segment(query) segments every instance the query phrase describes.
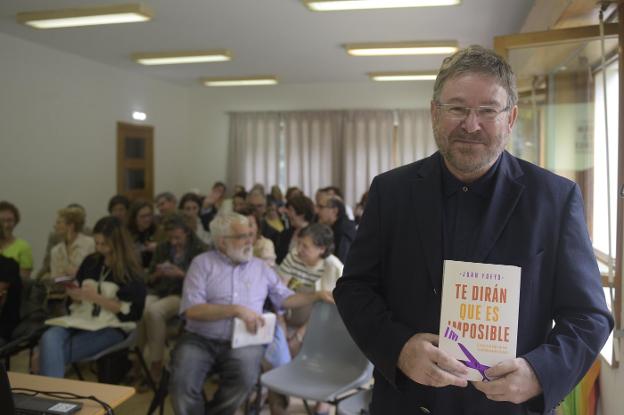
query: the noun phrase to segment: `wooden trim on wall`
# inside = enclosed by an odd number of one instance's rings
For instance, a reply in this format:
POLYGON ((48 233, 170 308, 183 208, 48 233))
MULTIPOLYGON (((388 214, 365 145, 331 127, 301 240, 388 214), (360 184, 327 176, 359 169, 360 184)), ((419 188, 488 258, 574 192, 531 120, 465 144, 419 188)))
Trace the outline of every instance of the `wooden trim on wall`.
MULTIPOLYGON (((621 60, 624 52, 623 48, 624 42, 624 23, 621 18, 624 17, 624 3, 620 2, 618 5, 618 16, 619 14, 618 33, 619 39, 618 46, 620 61, 618 66, 619 76, 619 98, 618 121, 618 177, 617 212, 617 223, 620 224, 624 223, 624 209, 623 200, 621 196, 621 190, 624 185, 624 84, 624 66, 621 60)), ((620 330, 622 321, 622 276, 624 255, 622 243, 624 236, 622 226, 617 226, 616 247, 616 258, 614 282, 615 288, 615 301, 614 308, 615 328, 620 330)))
MULTIPOLYGON (((563 43, 576 42, 584 40, 594 40, 600 38, 600 30, 598 25, 587 26, 564 29, 560 29, 536 32, 514 34, 512 35, 498 36, 494 38, 494 50, 501 56, 507 60, 508 58, 509 49, 528 47, 526 46, 537 47, 548 44, 556 43, 558 44, 563 43)), ((619 24, 615 23, 607 23, 604 28, 606 36, 618 36, 619 24)))

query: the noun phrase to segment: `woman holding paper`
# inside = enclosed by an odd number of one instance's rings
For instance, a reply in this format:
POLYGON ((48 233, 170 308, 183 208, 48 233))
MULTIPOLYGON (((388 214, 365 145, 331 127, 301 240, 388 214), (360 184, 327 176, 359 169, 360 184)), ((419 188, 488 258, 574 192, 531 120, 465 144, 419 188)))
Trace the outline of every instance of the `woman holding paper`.
POLYGON ((78 361, 93 355, 123 340, 128 332, 134 329, 143 312, 146 292, 143 284, 141 267, 129 235, 120 221, 113 217, 106 217, 99 220, 93 229, 97 252, 86 257, 79 269, 76 276, 77 285, 67 290, 72 302, 70 306, 70 315, 46 321, 53 326, 45 332, 40 341, 40 374, 55 377, 63 377, 66 364, 78 361))

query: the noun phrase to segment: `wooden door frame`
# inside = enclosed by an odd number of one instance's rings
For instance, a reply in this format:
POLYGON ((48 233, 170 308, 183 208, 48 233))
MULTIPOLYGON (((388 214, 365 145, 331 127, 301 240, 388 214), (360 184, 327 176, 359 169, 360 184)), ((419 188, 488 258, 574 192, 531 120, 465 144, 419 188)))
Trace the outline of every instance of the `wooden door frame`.
POLYGON ((154 126, 121 122, 117 122, 117 184, 117 193, 125 195, 131 200, 137 198, 137 192, 128 192, 124 190, 125 172, 125 168, 132 167, 145 168, 145 190, 140 192, 142 197, 147 199, 152 200, 154 196, 154 126), (126 160, 125 155, 125 145, 124 140, 128 135, 124 133, 129 130, 141 131, 141 137, 146 137, 145 154, 145 162, 139 161, 126 160))

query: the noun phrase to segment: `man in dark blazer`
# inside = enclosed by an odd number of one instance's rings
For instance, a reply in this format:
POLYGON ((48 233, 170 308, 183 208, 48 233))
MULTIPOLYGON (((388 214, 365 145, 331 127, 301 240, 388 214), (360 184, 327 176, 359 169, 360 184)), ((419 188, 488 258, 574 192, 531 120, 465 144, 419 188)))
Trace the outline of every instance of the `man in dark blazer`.
POLYGON ((504 149, 517 116, 515 78, 508 64, 492 52, 475 45, 445 59, 435 83, 431 111, 434 134, 439 150, 433 156, 377 176, 371 185, 367 207, 334 294, 340 312, 352 337, 375 366, 375 385, 370 409, 373 415, 426 413, 460 415, 551 413, 591 366, 613 327, 613 319, 607 309, 596 262, 585 223, 582 199, 577 184, 509 155, 504 149), (518 266, 522 268, 518 330, 517 358, 502 362, 486 371, 491 382, 466 382, 466 367, 437 347, 441 304, 442 268, 445 259, 518 266))

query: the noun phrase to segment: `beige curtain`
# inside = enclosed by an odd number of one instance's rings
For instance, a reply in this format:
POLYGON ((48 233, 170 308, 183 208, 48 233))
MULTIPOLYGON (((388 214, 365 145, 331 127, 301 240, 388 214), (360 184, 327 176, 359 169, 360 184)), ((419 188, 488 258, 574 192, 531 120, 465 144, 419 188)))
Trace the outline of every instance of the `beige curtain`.
POLYGON ((397 158, 395 162, 397 166, 408 164, 433 154, 437 149, 433 135, 430 117, 430 111, 427 109, 420 109, 416 110, 397 110, 397 149, 396 153, 397 158))
POLYGON ((255 112, 251 113, 230 113, 228 180, 230 187, 238 183, 249 189, 256 183, 262 183, 268 186, 279 183, 280 121, 279 112, 255 112))
POLYGON ((261 183, 268 187, 277 183, 283 187, 298 186, 311 198, 318 188, 333 185, 342 187, 347 205, 354 206, 369 187, 374 176, 395 167, 416 161, 432 154, 437 149, 432 133, 429 110, 417 110, 291 111, 286 112, 230 113, 230 127, 228 181, 229 185, 240 184, 249 189, 254 183, 261 183))
POLYGON ((318 188, 333 185, 341 185, 341 170, 340 166, 341 158, 342 111, 298 111, 281 113, 284 127, 285 175, 284 187, 299 186, 307 196, 313 197, 318 188))
POLYGON ((358 202, 362 194, 367 191, 374 176, 388 170, 392 167, 392 142, 394 123, 393 110, 359 110, 346 112, 344 121, 342 150, 343 182, 342 186, 346 203, 353 206, 358 202))

